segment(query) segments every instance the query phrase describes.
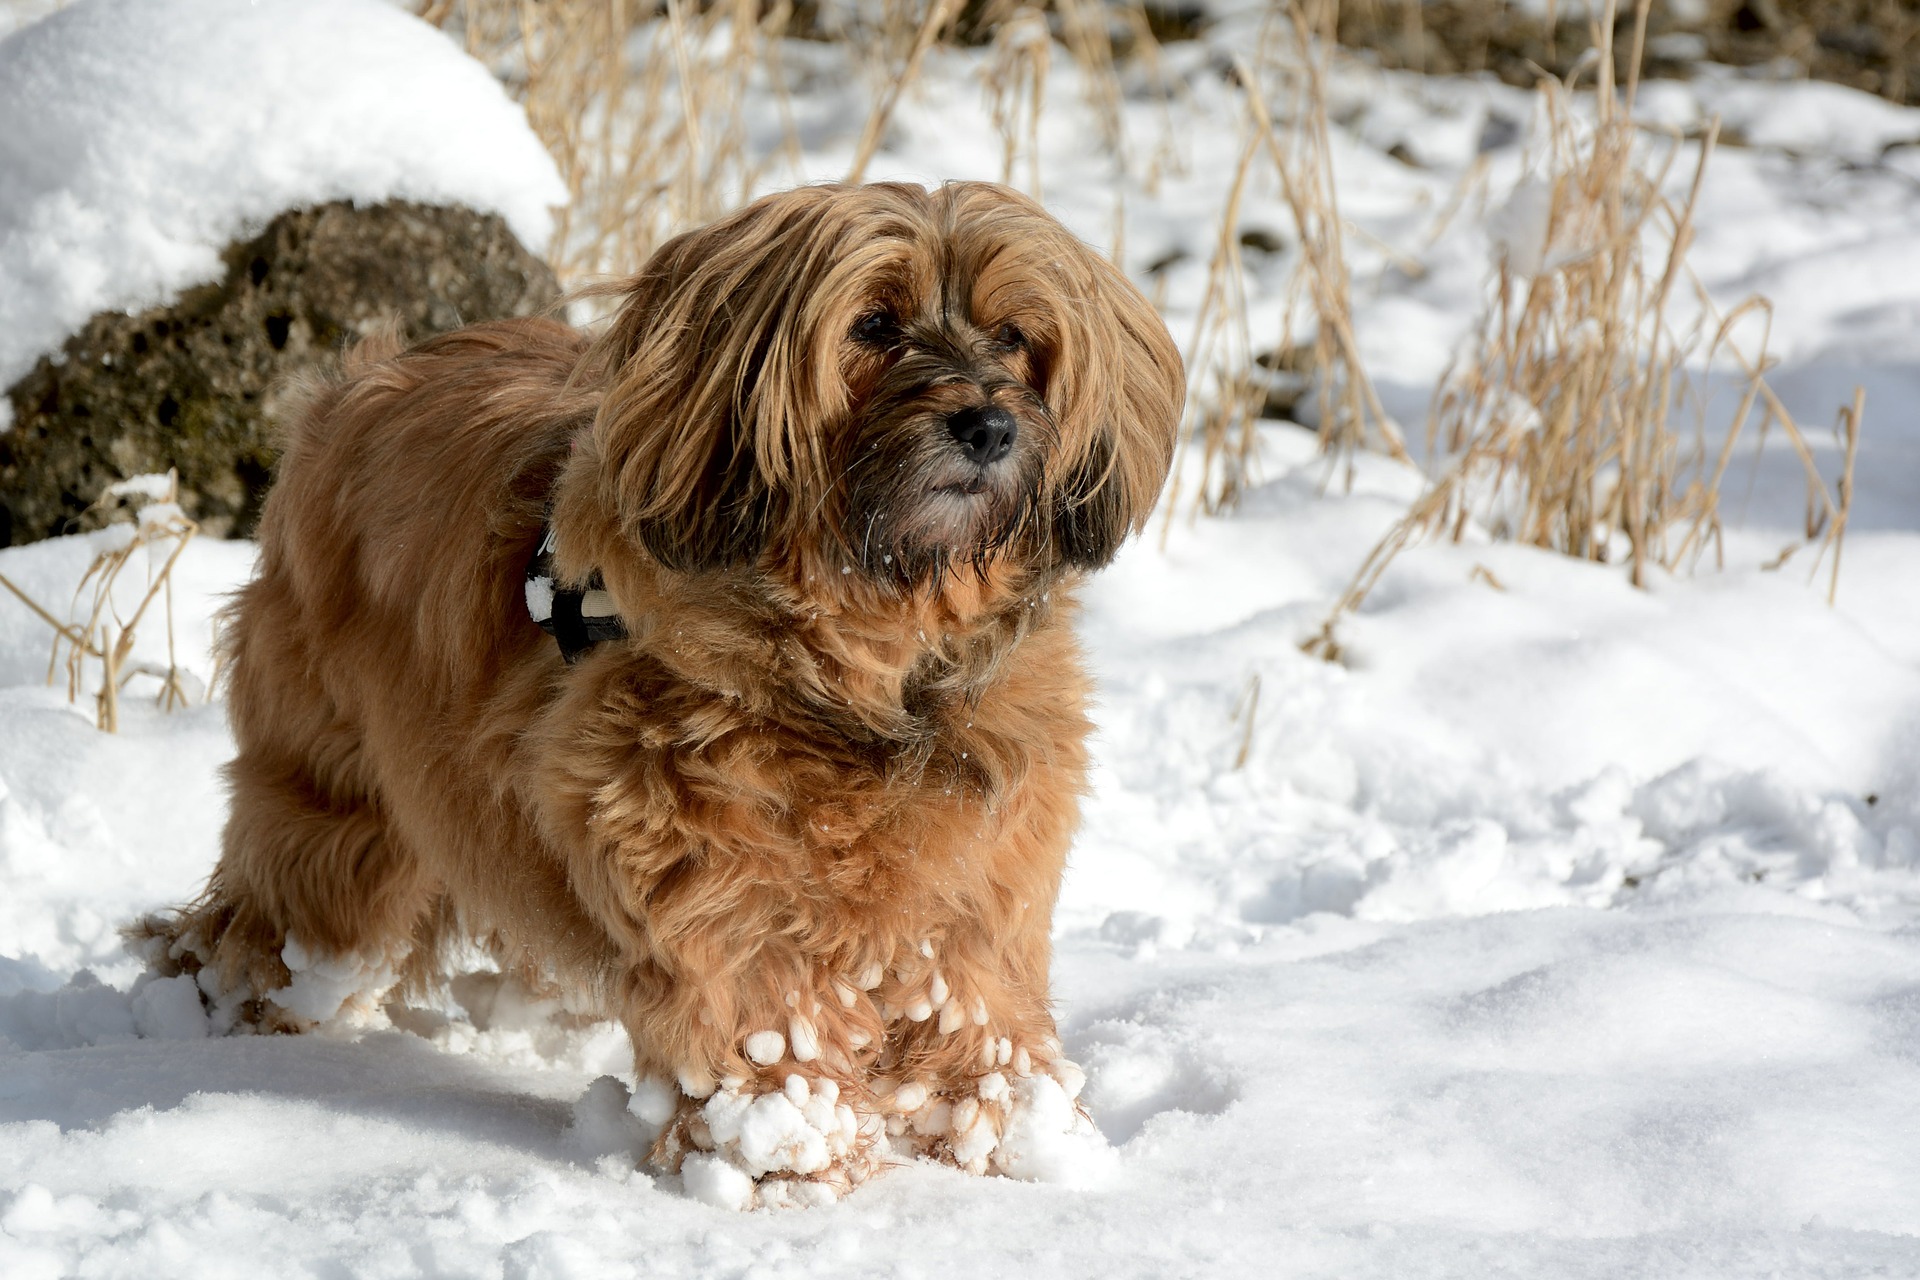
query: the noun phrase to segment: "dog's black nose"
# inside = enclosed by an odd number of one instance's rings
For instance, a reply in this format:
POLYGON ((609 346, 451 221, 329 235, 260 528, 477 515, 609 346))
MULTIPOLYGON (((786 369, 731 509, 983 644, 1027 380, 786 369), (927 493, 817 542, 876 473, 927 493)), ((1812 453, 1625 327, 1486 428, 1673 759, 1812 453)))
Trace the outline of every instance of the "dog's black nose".
POLYGON ((949 416, 947 423, 949 431, 969 460, 983 466, 999 461, 1010 453, 1017 433, 1016 419, 1005 409, 990 404, 962 409, 949 416))

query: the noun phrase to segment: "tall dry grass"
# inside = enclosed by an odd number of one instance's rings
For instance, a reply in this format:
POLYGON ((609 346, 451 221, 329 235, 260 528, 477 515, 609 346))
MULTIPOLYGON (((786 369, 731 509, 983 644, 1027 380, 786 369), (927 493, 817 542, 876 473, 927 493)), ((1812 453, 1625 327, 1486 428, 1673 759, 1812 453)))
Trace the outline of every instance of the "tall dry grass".
POLYGON ((744 199, 771 166, 799 156, 778 48, 795 18, 790 0, 764 6, 757 0, 720 0, 702 5, 675 0, 427 0, 420 13, 462 40, 470 53, 493 68, 524 105, 531 125, 556 161, 570 194, 547 254, 564 284, 632 271, 672 234, 720 215, 744 199), (786 132, 782 147, 752 146, 748 105, 756 90, 773 97, 786 132))
POLYGON ((845 180, 862 181, 901 101, 913 90, 931 53, 964 37, 994 46, 982 80, 1007 157, 1002 178, 1041 191, 1038 133, 1055 43, 1078 65, 1102 144, 1121 156, 1126 144, 1116 29, 1126 32, 1130 57, 1151 61, 1156 49, 1140 0, 1116 8, 1098 0, 1044 0, 1040 8, 995 0, 969 10, 966 0, 882 0, 870 5, 803 5, 783 0, 422 0, 420 14, 455 35, 515 93, 560 169, 570 195, 547 255, 564 284, 630 273, 666 238, 734 209, 766 185, 800 178, 800 149, 789 90, 794 42, 828 42, 842 50, 869 90, 845 180), (750 127, 769 103, 782 126, 780 144, 770 147, 750 127), (1027 163, 1017 176, 1013 160, 1024 144, 1027 163))
POLYGON ((1595 24, 1596 60, 1590 112, 1580 111, 1575 81, 1544 80, 1538 88, 1544 123, 1528 171, 1494 230, 1503 249, 1492 292, 1467 356, 1441 381, 1429 424, 1429 444, 1448 462, 1426 492, 1372 551, 1305 650, 1322 657, 1338 657, 1337 623, 1362 603, 1397 554, 1415 540, 1461 537, 1475 523, 1491 535, 1588 560, 1623 563, 1634 585, 1645 586, 1650 567, 1681 571, 1721 544, 1720 485, 1757 410, 1760 433, 1781 432, 1805 466, 1809 498, 1807 541, 1831 552, 1836 575, 1850 502, 1864 393, 1843 413, 1844 472, 1835 486, 1823 479, 1802 429, 1766 383, 1765 333, 1751 352, 1735 336, 1742 320, 1769 307, 1755 297, 1722 317, 1686 265, 1697 201, 1717 135, 1712 126, 1700 140, 1684 195, 1676 202, 1663 193, 1685 146, 1677 136, 1657 145, 1631 120, 1649 1, 1639 0, 1624 84, 1616 82, 1612 3, 1595 24), (1689 367, 1697 355, 1709 366, 1723 352, 1739 363, 1746 385, 1717 451, 1709 453, 1704 419, 1682 426, 1682 404, 1706 405, 1689 367), (1674 307, 1681 292, 1695 303, 1689 310, 1674 307))
POLYGON ((1371 447, 1403 460, 1407 457, 1401 434, 1380 403, 1361 358, 1352 320, 1352 284, 1347 262, 1344 226, 1333 176, 1327 85, 1335 44, 1338 0, 1312 0, 1284 9, 1285 55, 1271 63, 1289 86, 1291 97, 1290 127, 1277 129, 1268 111, 1262 75, 1241 69, 1252 88, 1246 98, 1300 238, 1301 267, 1294 277, 1295 293, 1304 293, 1315 322, 1308 368, 1314 371, 1322 449, 1347 455, 1371 447))
MULTIPOLYGON (((1193 509, 1214 514, 1231 508, 1256 480, 1257 428, 1275 377, 1299 377, 1311 392, 1321 449, 1345 463, 1350 486, 1354 453, 1367 448, 1409 461, 1401 431, 1385 411, 1362 361, 1352 319, 1352 284, 1345 241, 1346 230, 1333 177, 1327 82, 1335 54, 1336 0, 1303 0, 1300 4, 1275 5, 1255 50, 1234 62, 1234 80, 1245 108, 1245 143, 1219 218, 1207 278, 1187 350, 1193 375, 1186 427, 1199 458, 1193 509), (1297 258, 1274 352, 1292 367, 1283 371, 1261 367, 1250 330, 1239 212, 1257 161, 1264 160, 1259 176, 1275 184, 1293 223, 1297 258), (1296 343, 1294 316, 1307 317, 1307 337, 1296 343), (1276 122, 1269 101, 1285 103, 1283 122, 1276 122)), ((1177 501, 1186 480, 1184 450, 1170 487, 1177 501)), ((1175 501, 1169 501, 1166 522, 1170 524, 1175 501)))
POLYGON ((1162 543, 1180 504, 1189 456, 1198 450, 1200 475, 1193 509, 1214 513, 1234 506, 1251 483, 1257 421, 1265 400, 1265 388, 1257 376, 1248 313, 1246 274, 1241 252, 1240 212, 1262 139, 1252 131, 1242 146, 1214 232, 1206 281, 1186 347, 1190 390, 1184 411, 1183 444, 1176 454, 1162 517, 1162 543))
POLYGON ((1046 83, 1052 60, 1052 37, 1044 15, 1030 6, 1013 10, 994 30, 991 58, 983 72, 983 86, 987 95, 990 115, 1002 146, 1001 183, 1016 184, 1016 169, 1023 150, 1026 158, 1024 189, 1036 199, 1044 199, 1039 130, 1046 106, 1046 83))
POLYGON ((51 684, 64 669, 69 701, 77 701, 94 666, 100 673, 94 696, 97 727, 110 733, 119 729, 121 697, 129 681, 142 674, 159 682, 156 702, 164 710, 175 710, 191 702, 190 677, 177 663, 171 573, 199 527, 177 505, 177 476, 170 471, 166 477, 142 477, 110 485, 94 509, 127 513, 129 519, 110 523, 98 539, 102 546, 76 586, 66 621, 2 574, 0 587, 18 599, 54 632, 46 680, 51 684), (132 653, 139 629, 157 603, 165 628, 168 656, 166 666, 133 660, 132 653), (124 572, 140 562, 148 571, 136 604, 123 615, 115 592, 124 572))

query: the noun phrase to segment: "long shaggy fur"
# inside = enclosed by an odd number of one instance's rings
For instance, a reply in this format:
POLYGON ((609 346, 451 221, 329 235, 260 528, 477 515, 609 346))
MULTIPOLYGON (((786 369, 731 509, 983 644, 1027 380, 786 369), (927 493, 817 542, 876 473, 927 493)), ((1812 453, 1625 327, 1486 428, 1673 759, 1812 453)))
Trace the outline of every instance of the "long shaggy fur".
MULTIPOLYGON (((988 184, 806 188, 771 197, 665 246, 633 280, 602 337, 536 319, 477 326, 407 350, 367 343, 292 429, 260 527, 260 568, 230 612, 230 711, 239 749, 221 859, 200 902, 144 927, 211 992, 241 992, 240 1022, 289 1030, 304 1024, 280 1005, 290 937, 303 954, 401 958, 423 979, 452 939, 479 939, 508 970, 547 980, 629 1028, 639 1073, 673 1079, 693 1098, 716 1086, 777 1090, 799 1060, 857 1109, 880 1110, 901 1080, 959 1097, 1015 1045, 1021 1065, 1057 1054, 1048 1002, 1049 922, 1085 778, 1086 681, 1071 629, 1073 584, 1142 523, 1169 465, 1185 380, 1165 327, 1126 279, 1023 196, 988 184), (630 633, 569 666, 525 612, 522 573, 549 519, 563 579, 601 575, 630 633), (1004 461, 973 467, 945 427, 950 414, 982 405, 1006 410, 1019 429, 1004 461), (790 1050, 774 1064, 747 1055, 747 1036, 779 1030, 790 1050)), ((697 1115, 675 1141, 702 1146, 697 1115)))

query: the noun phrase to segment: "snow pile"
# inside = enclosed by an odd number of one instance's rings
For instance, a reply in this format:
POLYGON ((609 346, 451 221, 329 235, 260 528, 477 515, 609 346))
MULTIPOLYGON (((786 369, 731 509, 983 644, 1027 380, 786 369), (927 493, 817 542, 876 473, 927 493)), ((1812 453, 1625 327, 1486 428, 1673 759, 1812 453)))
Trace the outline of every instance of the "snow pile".
POLYGON ((1049 1074, 1039 1073, 1013 1080, 1007 1122, 993 1151, 994 1168, 1008 1177, 1089 1189, 1109 1183, 1117 1164, 1114 1152, 1098 1129, 1076 1109, 1075 1101, 1058 1080, 1049 1074))
POLYGON ((12 383, 95 312, 152 306, 221 273, 220 252, 232 239, 287 209, 333 200, 451 202, 503 215, 522 242, 537 251, 551 232, 549 207, 567 198, 551 160, 495 79, 442 34, 382 0, 82 0, 0 42, 0 388, 12 383))
POLYGON ((1651 82, 1636 102, 1636 117, 1674 128, 1700 130, 1712 116, 1719 118, 1724 138, 1739 145, 1781 149, 1798 155, 1839 157, 1857 163, 1875 163, 1892 149, 1920 144, 1920 119, 1913 110, 1837 84, 1807 80, 1769 82, 1743 78, 1723 68, 1709 67, 1693 82, 1651 82))
MULTIPOLYGON (((1102 738, 1088 841, 1108 858, 1097 881, 1072 881, 1062 910, 1134 949, 1227 942, 1325 910, 1393 921, 1538 906, 1608 906, 1754 880, 1875 914, 1919 907, 1911 753, 1920 729, 1920 668, 1895 650, 1902 633, 1877 625, 1878 599, 1898 588, 1867 571, 1846 578, 1838 610, 1794 578, 1749 568, 1631 589, 1618 571, 1478 538, 1408 551, 1366 607, 1340 624, 1345 667, 1301 655, 1358 559, 1403 508, 1404 469, 1365 459, 1350 497, 1320 496, 1327 469, 1306 432, 1274 427, 1265 459, 1273 476, 1231 520, 1173 524, 1165 551, 1137 546, 1090 587, 1086 628, 1103 676, 1102 738), (1249 727, 1244 704, 1256 679, 1260 696, 1249 727)), ((1886 566, 1914 563, 1914 539, 1862 537, 1886 566)))
MULTIPOLYGON (((0 884, 0 992, 61 985, 44 977, 89 968, 122 987, 132 983, 139 966, 124 952, 116 930, 144 910, 191 897, 208 868, 188 870, 182 859, 202 860, 218 843, 225 800, 217 766, 233 752, 221 706, 203 702, 165 718, 152 705, 158 682, 138 675, 126 685, 122 706, 127 733, 111 736, 95 731, 86 697, 78 708, 67 702, 64 672, 49 686, 53 632, 9 595, 0 600, 0 884)), ((203 689, 212 674, 213 610, 250 572, 254 552, 247 545, 196 539, 174 567, 174 661, 203 689)), ((73 600, 76 586, 96 555, 126 536, 128 525, 113 525, 100 531, 5 551, 0 574, 35 599, 57 609, 73 600)), ((115 582, 117 616, 129 617, 168 551, 164 546, 140 552, 115 582)), ((140 625, 129 663, 166 669, 169 656, 165 619, 154 616, 140 625)), ((98 664, 88 664, 86 677, 97 684, 98 664)))
POLYGON ((403 957, 315 956, 294 935, 288 935, 281 956, 291 975, 289 986, 268 993, 268 999, 294 1017, 318 1023, 384 1022, 379 1013, 381 999, 397 980, 397 970, 403 957))

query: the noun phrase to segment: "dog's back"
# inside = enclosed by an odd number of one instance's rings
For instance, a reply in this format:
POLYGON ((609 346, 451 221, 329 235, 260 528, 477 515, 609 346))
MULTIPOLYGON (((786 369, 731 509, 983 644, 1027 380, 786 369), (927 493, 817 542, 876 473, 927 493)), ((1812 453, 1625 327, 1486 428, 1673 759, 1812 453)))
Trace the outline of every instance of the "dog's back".
MULTIPOLYGON (((435 815, 484 811, 488 784, 472 754, 499 675, 546 638, 527 620, 520 594, 522 570, 540 533, 546 496, 591 405, 567 391, 584 342, 575 330, 549 320, 511 320, 459 330, 404 351, 376 338, 351 355, 340 378, 313 388, 285 438, 276 481, 262 512, 259 569, 225 614, 229 711, 239 752, 228 772, 235 797, 221 867, 207 898, 268 904, 274 916, 302 919, 309 946, 350 953, 363 938, 391 936, 399 921, 419 918, 444 870, 395 845, 456 853, 471 840, 435 815), (439 743, 440 759, 423 758, 421 742, 439 743), (332 832, 317 851, 312 835, 319 827, 332 832), (250 892, 228 892, 233 878, 246 879, 250 892), (343 867, 356 891, 338 894, 343 867)), ((278 924, 237 919, 206 922, 207 933, 278 933, 278 924)), ((256 989, 286 980, 277 974, 250 976, 256 989)))
POLYGON ((463 329, 399 353, 380 341, 350 357, 345 375, 313 397, 288 434, 260 526, 261 574, 239 606, 246 626, 256 625, 254 596, 271 593, 273 582, 293 596, 272 603, 277 610, 291 604, 317 634, 341 627, 377 626, 398 642, 452 648, 468 660, 458 665, 474 675, 498 633, 526 634, 499 615, 516 597, 519 569, 537 536, 548 491, 566 456, 566 440, 590 415, 592 402, 568 396, 566 387, 584 345, 576 330, 548 320, 512 320, 463 329))

